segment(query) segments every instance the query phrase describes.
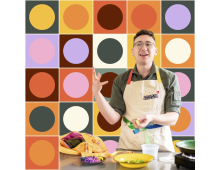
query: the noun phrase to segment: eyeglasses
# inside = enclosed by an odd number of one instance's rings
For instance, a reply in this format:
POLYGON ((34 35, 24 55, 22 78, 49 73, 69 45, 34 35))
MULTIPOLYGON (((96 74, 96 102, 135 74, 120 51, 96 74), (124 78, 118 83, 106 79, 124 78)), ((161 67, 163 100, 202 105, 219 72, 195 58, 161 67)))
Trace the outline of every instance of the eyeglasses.
POLYGON ((145 45, 147 48, 147 49, 151 49, 153 46, 154 45, 155 47, 155 44, 150 42, 145 43, 139 42, 135 42, 137 43, 134 43, 133 47, 138 48, 136 49, 141 49, 143 47, 144 43, 145 45))

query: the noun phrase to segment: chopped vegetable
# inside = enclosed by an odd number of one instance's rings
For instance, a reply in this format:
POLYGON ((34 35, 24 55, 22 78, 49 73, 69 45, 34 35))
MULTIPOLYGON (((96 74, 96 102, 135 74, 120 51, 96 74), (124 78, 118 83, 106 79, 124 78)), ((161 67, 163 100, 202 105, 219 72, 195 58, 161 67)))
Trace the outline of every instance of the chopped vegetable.
POLYGON ((103 157, 99 157, 98 155, 99 160, 102 161, 103 161, 103 157))
POLYGON ((136 159, 138 160, 133 160, 129 161, 129 160, 122 161, 120 162, 127 163, 145 163, 145 161, 140 159, 136 159))
POLYGON ((136 118, 136 124, 139 125, 140 125, 140 123, 136 118))
POLYGON ((83 157, 81 158, 81 162, 93 163, 98 162, 100 162, 104 159, 101 157, 89 156, 91 157, 83 157))

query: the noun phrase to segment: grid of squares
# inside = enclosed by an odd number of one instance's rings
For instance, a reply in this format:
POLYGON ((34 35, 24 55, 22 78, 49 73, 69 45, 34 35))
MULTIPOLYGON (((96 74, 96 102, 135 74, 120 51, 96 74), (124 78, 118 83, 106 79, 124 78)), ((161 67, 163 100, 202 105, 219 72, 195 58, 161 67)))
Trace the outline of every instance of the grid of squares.
MULTIPOLYGON (((120 121, 114 125, 110 125, 104 118, 99 111, 97 104, 92 94, 92 67, 96 67, 96 72, 102 74, 102 81, 110 81, 107 85, 103 87, 101 92, 108 102, 110 98, 112 84, 115 77, 129 69, 134 67, 135 61, 131 53, 135 33, 142 29, 149 29, 155 33, 156 45, 158 49, 158 53, 154 60, 155 64, 159 67, 165 68, 173 72, 177 75, 180 85, 182 101, 181 113, 178 121, 175 126, 171 127, 174 146, 177 141, 185 139, 194 139, 194 85, 195 60, 194 43, 195 38, 194 29, 194 0, 115 0, 39 0, 26 0, 26 86, 26 169, 59 169, 59 141, 58 137, 72 131, 76 131, 88 133, 100 137, 105 143, 110 152, 114 152, 117 147, 120 134, 120 121), (42 158, 42 153, 46 154, 42 158)), ((175 152, 179 152, 176 147, 175 152)))

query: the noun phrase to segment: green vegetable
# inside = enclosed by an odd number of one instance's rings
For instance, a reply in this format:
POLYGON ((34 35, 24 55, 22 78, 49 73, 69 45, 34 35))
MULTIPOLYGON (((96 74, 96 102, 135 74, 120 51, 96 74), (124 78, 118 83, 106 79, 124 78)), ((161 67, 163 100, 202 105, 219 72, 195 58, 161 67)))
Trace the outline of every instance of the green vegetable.
POLYGON ((121 161, 124 163, 145 163, 145 161, 140 159, 136 159, 138 160, 134 160, 128 161, 130 160, 121 161))

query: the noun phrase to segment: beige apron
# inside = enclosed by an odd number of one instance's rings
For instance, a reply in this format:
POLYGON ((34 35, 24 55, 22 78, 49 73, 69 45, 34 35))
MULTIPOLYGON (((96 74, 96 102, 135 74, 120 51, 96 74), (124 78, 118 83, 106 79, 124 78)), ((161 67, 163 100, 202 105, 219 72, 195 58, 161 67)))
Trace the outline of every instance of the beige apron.
MULTIPOLYGON (((133 70, 131 72, 126 85, 123 97, 125 102, 126 107, 126 111, 124 117, 130 121, 139 117, 146 114, 150 114, 155 115, 164 114, 164 105, 165 97, 166 93, 159 74, 158 67, 156 67, 157 71, 156 73, 157 77, 157 80, 145 80, 133 82, 131 81, 133 70), (159 98, 153 98, 149 99, 149 95, 154 95, 152 94, 157 94, 159 98)), ((121 126, 121 133, 119 141, 118 148, 123 149, 142 150, 141 145, 145 143, 145 131, 143 130, 136 134, 133 133, 133 130, 128 127, 126 123, 122 119, 121 126)), ((159 151, 168 151, 175 152, 174 147, 172 141, 171 131, 169 126, 163 126, 158 128, 152 129, 147 129, 148 138, 150 143, 159 145, 159 151)))

